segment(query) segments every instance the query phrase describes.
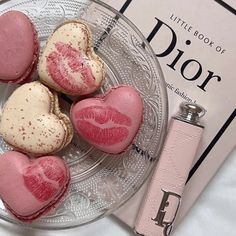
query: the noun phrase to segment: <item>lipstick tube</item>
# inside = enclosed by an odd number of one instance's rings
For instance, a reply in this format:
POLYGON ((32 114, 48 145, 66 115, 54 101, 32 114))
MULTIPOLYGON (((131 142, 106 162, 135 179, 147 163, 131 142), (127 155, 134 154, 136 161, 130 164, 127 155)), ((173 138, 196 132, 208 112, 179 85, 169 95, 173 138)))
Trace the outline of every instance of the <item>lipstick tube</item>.
POLYGON ((148 187, 147 193, 141 205, 135 224, 135 232, 140 235, 151 236, 169 236, 173 227, 177 212, 180 206, 182 193, 183 193, 185 184, 197 150, 198 145, 202 136, 203 128, 199 121, 201 117, 205 114, 205 109, 194 103, 188 103, 184 102, 180 104, 180 110, 178 114, 171 119, 169 130, 160 158, 157 165, 154 170, 153 174, 148 187))

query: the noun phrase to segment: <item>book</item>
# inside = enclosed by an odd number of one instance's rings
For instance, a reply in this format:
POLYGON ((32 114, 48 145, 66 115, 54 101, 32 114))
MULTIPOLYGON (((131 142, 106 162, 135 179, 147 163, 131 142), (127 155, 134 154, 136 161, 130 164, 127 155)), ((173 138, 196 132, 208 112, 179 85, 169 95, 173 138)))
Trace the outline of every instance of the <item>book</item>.
MULTIPOLYGON (((183 0, 176 1, 170 0, 122 0, 118 1, 114 0, 104 0, 104 2, 115 8, 133 22, 150 43, 155 52, 164 74, 168 94, 169 110, 169 118, 177 112, 180 102, 185 101, 197 103, 203 106, 206 110, 206 114, 202 119, 205 127, 202 141, 199 148, 187 181, 181 206, 176 219, 176 226, 181 221, 198 197, 215 174, 236 144, 235 138, 236 130, 236 82, 234 69, 236 61, 236 46, 235 42, 236 30, 236 3, 232 0, 223 1, 219 0, 191 0, 193 1, 183 0)), ((147 187, 148 181, 140 189, 123 207, 113 214, 132 228, 141 202, 147 187)))

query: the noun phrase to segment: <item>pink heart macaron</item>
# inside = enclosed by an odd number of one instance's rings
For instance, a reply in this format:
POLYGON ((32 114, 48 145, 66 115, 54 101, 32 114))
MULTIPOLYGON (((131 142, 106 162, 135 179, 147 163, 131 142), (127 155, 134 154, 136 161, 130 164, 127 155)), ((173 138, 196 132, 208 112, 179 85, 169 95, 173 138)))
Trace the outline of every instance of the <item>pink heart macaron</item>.
POLYGON ((0 16, 0 27, 1 31, 0 36, 0 43, 1 47, 0 54, 0 81, 6 83, 22 83, 31 79, 31 76, 35 70, 37 65, 39 50, 39 43, 37 35, 35 28, 33 24, 30 20, 24 13, 17 11, 9 11, 0 16))
POLYGON ((77 132, 89 143, 93 145, 97 148, 107 153, 116 154, 121 153, 126 150, 129 145, 131 144, 137 133, 142 122, 143 116, 143 102, 141 97, 137 90, 130 86, 123 85, 112 89, 103 96, 85 99, 80 101, 71 107, 71 120, 77 132))
POLYGON ((54 156, 46 156, 31 160, 25 155, 21 153, 13 151, 4 153, 0 157, 0 196, 7 209, 17 218, 22 221, 30 222, 45 214, 57 205, 62 199, 68 188, 70 177, 69 171, 61 158, 54 156))

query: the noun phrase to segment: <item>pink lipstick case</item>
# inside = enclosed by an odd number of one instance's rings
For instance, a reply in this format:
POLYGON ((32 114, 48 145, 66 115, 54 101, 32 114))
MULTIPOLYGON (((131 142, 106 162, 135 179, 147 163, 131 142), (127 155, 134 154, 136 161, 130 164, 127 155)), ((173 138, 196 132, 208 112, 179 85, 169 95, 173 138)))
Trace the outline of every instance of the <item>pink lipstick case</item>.
POLYGON ((157 166, 155 169, 148 188, 148 191, 144 199, 138 214, 135 225, 135 230, 137 234, 148 236, 165 236, 170 235, 177 212, 181 202, 181 198, 187 178, 201 138, 203 129, 203 126, 199 124, 199 118, 205 114, 205 110, 199 105, 190 103, 182 103, 180 106, 180 113, 171 120, 170 127, 162 153, 157 166))

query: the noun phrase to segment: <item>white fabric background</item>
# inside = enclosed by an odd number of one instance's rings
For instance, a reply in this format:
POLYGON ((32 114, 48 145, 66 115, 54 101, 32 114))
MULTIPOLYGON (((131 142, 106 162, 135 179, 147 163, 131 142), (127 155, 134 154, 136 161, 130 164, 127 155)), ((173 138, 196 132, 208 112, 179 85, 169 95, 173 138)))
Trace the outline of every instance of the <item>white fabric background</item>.
MULTIPOLYGON (((207 187, 183 221, 176 229, 172 236, 232 236, 236 235, 235 225, 236 217, 236 148, 235 148, 219 171, 207 187)), ((89 236, 93 235, 97 236, 134 236, 133 231, 128 227, 116 219, 116 218, 112 216, 100 220, 94 223, 81 227, 68 230, 58 231, 43 231, 23 228, 1 221, 0 222, 0 236, 65 236, 63 235, 72 236, 89 236)))

